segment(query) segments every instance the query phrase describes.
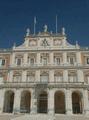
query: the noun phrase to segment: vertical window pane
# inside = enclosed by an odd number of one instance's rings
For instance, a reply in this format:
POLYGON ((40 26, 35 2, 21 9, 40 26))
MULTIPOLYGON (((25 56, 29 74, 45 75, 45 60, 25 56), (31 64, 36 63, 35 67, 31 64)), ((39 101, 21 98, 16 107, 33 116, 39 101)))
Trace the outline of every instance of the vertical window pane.
POLYGON ((5 65, 5 60, 3 58, 2 63, 2 65, 5 65))
POLYGON ((21 65, 21 59, 19 59, 21 58, 17 59, 17 65, 21 65))

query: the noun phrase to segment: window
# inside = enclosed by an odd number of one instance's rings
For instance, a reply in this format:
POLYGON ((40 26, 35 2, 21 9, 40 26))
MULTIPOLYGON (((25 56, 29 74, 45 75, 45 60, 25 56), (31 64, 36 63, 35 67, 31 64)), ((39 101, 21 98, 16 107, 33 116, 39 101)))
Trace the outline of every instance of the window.
POLYGON ((75 80, 77 80, 75 75, 70 75, 69 78, 69 82, 78 82, 75 80))
POLYGON ((14 82, 21 82, 21 76, 19 75, 15 75, 13 79, 14 79, 14 82))
POLYGON ((69 58, 69 63, 72 64, 74 64, 74 58, 72 57, 69 58))
POLYGON ((5 64, 5 59, 0 59, 0 66, 4 66, 5 64))
POLYGON ((27 75, 27 82, 34 82, 35 78, 35 76, 33 75, 27 75))
POLYGON ((47 58, 43 58, 43 64, 46 65, 47 65, 47 58))
POLYGON ((55 58, 55 62, 58 66, 60 63, 60 58, 55 58))
POLYGON ((34 65, 34 58, 31 58, 30 60, 30 64, 33 65, 34 65))
POLYGON ((48 73, 43 73, 40 77, 41 82, 46 83, 48 82, 49 78, 49 77, 48 73))
POLYGON ((89 64, 89 58, 87 58, 87 64, 89 64))
POLYGON ((63 78, 60 74, 60 77, 59 75, 55 75, 55 82, 62 82, 63 78))
POLYGON ((19 65, 21 65, 21 58, 17 58, 16 60, 16 64, 19 65))

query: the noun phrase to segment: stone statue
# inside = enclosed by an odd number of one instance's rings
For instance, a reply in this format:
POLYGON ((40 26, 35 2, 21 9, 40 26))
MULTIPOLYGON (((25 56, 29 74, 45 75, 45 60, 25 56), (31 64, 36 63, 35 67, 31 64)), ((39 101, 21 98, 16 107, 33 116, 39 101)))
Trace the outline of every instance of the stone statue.
POLYGON ((62 35, 65 35, 65 28, 63 26, 62 31, 62 35))
POLYGON ((44 32, 47 32, 48 27, 46 26, 48 25, 44 25, 44 32))
POLYGON ((26 31, 26 36, 29 36, 30 34, 30 29, 28 27, 26 31))

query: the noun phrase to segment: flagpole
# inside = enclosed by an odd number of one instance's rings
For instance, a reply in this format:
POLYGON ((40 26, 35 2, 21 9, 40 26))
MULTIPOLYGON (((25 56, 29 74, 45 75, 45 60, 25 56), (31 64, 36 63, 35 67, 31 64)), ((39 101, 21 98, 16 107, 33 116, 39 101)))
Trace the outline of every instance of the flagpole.
POLYGON ((56 14, 56 35, 58 31, 57 32, 58 28, 58 16, 56 14))
POLYGON ((36 17, 34 17, 34 36, 36 33, 36 17))

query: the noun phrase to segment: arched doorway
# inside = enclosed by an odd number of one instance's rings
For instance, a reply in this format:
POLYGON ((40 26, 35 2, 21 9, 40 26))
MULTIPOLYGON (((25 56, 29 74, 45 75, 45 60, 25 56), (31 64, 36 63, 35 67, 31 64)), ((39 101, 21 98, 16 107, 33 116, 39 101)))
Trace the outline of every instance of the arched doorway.
POLYGON ((55 93, 54 100, 55 98, 54 102, 55 106, 54 104, 55 108, 55 113, 64 114, 65 112, 65 96, 63 92, 59 91, 58 91, 55 93))
POLYGON ((37 109, 38 113, 47 113, 48 103, 48 97, 47 92, 43 92, 39 95, 38 100, 38 104, 37 108, 39 109, 37 109))
POLYGON ((12 113, 13 111, 14 98, 14 92, 12 91, 6 91, 4 99, 4 105, 3 112, 12 113))
POLYGON ((75 92, 73 92, 72 95, 72 109, 74 114, 77 114, 82 113, 82 97, 81 93, 75 92))
POLYGON ((23 91, 21 94, 21 99, 20 108, 20 112, 23 113, 29 113, 30 111, 31 97, 31 95, 29 91, 23 91))

